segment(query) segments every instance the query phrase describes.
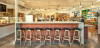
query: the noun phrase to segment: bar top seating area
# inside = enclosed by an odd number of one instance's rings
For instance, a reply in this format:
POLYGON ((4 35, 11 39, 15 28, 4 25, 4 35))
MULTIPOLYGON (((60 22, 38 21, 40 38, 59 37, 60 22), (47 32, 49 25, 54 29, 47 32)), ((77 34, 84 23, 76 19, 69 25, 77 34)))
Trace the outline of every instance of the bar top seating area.
MULTIPOLYGON (((77 0, 75 0, 79 2, 75 2, 72 0, 72 3, 71 1, 67 1, 63 0, 63 1, 54 0, 54 3, 50 2, 52 1, 49 2, 49 0, 38 1, 34 2, 32 0, 26 1, 28 0, 20 0, 26 5, 21 5, 19 0, 15 0, 15 9, 16 9, 15 13, 16 17, 15 24, 15 45, 23 46, 27 46, 42 45, 50 45, 48 46, 61 44, 68 45, 70 47, 75 44, 75 45, 84 46, 87 41, 88 43, 89 38, 88 37, 88 28, 91 27, 95 26, 97 29, 97 24, 90 24, 87 22, 92 21, 94 21, 96 23, 97 15, 96 17, 98 10, 97 12, 98 8, 92 8, 90 7, 89 9, 85 7, 87 6, 89 6, 85 4, 89 4, 86 2, 82 2, 77 0), (46 1, 46 2, 45 4, 44 1, 46 1), (65 4, 67 4, 68 2, 68 5, 65 4), (62 4, 63 2, 64 4, 62 4), (38 3, 40 4, 37 4, 38 3)), ((90 4, 94 5, 94 3, 93 2, 89 2, 89 3, 90 4)))
POLYGON ((51 45, 64 44, 68 44, 70 47, 72 44, 79 43, 81 46, 81 44, 84 45, 84 39, 87 39, 85 38, 84 37, 84 29, 83 31, 84 27, 84 24, 80 22, 71 22, 73 23, 69 22, 71 23, 67 22, 63 22, 55 23, 57 22, 52 23, 54 22, 50 22, 46 23, 43 22, 39 23, 21 23, 15 24, 18 26, 16 27, 17 31, 16 29, 17 32, 19 30, 17 28, 19 28, 21 29, 19 29, 22 33, 18 33, 23 35, 16 35, 20 37, 20 43, 16 38, 17 42, 16 40, 16 45, 29 45, 30 43, 30 47, 31 46, 35 44, 39 45, 37 44, 43 44, 47 45, 47 44, 51 45), (26 29, 24 31, 24 33, 21 28, 22 28, 26 29), (26 37, 21 37, 21 36, 25 36, 26 37), (29 44, 27 43, 30 42, 29 44))

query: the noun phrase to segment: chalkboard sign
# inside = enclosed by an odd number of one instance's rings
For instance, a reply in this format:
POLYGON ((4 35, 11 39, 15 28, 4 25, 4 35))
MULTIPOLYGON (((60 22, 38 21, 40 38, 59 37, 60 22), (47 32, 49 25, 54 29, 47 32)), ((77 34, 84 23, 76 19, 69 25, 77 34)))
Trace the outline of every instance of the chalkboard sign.
POLYGON ((6 5, 0 4, 0 12, 6 12, 6 5))

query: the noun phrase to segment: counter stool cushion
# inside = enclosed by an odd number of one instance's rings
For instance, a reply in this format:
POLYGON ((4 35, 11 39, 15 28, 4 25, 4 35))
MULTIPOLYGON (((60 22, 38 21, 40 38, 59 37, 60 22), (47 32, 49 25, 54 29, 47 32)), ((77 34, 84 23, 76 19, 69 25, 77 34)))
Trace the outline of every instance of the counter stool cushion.
POLYGON ((21 30, 21 28, 16 28, 16 30, 21 30))
POLYGON ((30 30, 32 29, 27 27, 26 30, 30 30))
POLYGON ((61 28, 56 28, 58 27, 54 28, 54 30, 61 30, 61 28))
POLYGON ((50 28, 45 28, 45 30, 53 30, 50 28))
POLYGON ((34 28, 29 28, 32 30, 34 30, 34 28))
POLYGON ((21 28, 21 30, 25 30, 25 28, 21 28))
POLYGON ((67 27, 63 28, 65 30, 72 30, 69 28, 65 28, 67 27))
POLYGON ((34 28, 37 30, 44 30, 41 28, 34 28))
POLYGON ((79 28, 73 28, 73 30, 82 30, 79 28))

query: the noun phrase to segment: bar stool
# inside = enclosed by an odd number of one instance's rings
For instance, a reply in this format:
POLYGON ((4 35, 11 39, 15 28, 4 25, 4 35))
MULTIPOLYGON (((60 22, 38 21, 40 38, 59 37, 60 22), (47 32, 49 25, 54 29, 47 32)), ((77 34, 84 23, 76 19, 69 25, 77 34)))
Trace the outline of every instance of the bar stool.
POLYGON ((42 34, 42 30, 44 29, 40 28, 35 28, 37 31, 36 36, 36 40, 39 40, 40 42, 41 45, 42 34))
POLYGON ((30 41, 30 45, 31 47, 31 43, 32 33, 32 29, 30 28, 26 28, 27 32, 26 33, 25 43, 26 45, 26 41, 29 40, 30 41))
POLYGON ((16 41, 19 40, 20 40, 20 45, 21 47, 21 43, 22 39, 21 41, 22 37, 22 32, 21 28, 16 28, 17 32, 16 37, 16 41))
POLYGON ((22 32, 22 37, 25 38, 25 28, 21 28, 22 32))
POLYGON ((64 27, 66 28, 62 28, 65 30, 64 33, 62 44, 64 41, 64 40, 68 40, 70 45, 70 39, 71 39, 70 35, 70 31, 71 29, 64 27))
POLYGON ((81 33, 80 31, 82 30, 79 28, 73 28, 74 31, 72 43, 74 40, 77 40, 80 44, 81 47, 81 35, 80 37, 81 33), (78 35, 76 35, 76 32, 78 32, 78 35))
POLYGON ((34 28, 31 28, 32 34, 32 38, 36 38, 34 31, 34 28))
POLYGON ((60 32, 61 28, 56 28, 58 27, 54 28, 55 32, 53 44, 55 40, 58 40, 60 44, 61 32, 61 30, 60 32))
POLYGON ((51 30, 53 29, 49 28, 45 28, 46 32, 45 37, 45 44, 47 39, 48 40, 50 41, 50 47, 51 45, 51 30))

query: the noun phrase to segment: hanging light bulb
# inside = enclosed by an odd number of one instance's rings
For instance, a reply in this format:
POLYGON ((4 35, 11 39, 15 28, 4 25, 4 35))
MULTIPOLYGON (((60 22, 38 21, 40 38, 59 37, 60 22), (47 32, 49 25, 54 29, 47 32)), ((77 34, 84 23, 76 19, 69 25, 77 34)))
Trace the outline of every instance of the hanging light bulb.
POLYGON ((70 14, 70 10, 69 8, 69 12, 70 14))
POLYGON ((82 9, 83 10, 84 10, 83 6, 82 9))
POLYGON ((92 6, 91 6, 93 9, 94 5, 92 1, 92 6))
POLYGON ((73 5, 73 10, 75 10, 75 7, 73 5))
POLYGON ((64 12, 63 7, 62 8, 62 12, 64 12))
POLYGON ((82 8, 82 5, 80 1, 80 8, 82 8))
POLYGON ((40 12, 40 8, 39 6, 39 10, 40 12))
POLYGON ((58 10, 60 9, 55 9, 58 10))

